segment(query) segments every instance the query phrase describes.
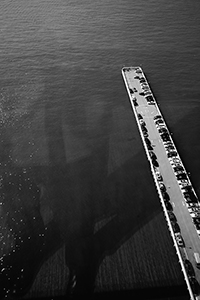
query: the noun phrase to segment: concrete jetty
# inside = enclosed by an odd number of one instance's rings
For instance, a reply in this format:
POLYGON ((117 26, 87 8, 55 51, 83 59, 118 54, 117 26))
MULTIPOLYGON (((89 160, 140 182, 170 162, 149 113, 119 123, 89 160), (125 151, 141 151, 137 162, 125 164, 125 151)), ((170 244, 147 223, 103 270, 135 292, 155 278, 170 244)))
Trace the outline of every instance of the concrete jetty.
POLYGON ((198 254, 200 254, 200 203, 176 147, 166 123, 143 71, 140 67, 123 67, 122 74, 139 131, 151 170, 155 184, 163 209, 167 222, 181 266, 191 299, 200 299, 200 290, 199 286, 200 280, 200 259, 198 265, 198 254))

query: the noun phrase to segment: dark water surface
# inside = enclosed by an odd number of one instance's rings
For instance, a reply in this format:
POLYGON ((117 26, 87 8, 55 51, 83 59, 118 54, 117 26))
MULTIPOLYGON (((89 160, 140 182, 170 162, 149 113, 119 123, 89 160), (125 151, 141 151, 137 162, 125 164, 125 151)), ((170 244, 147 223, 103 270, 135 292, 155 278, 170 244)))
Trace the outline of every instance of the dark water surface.
POLYGON ((0 255, 1 259, 0 290, 2 297, 7 293, 23 296, 31 287, 36 274, 41 272, 29 296, 59 295, 65 293, 70 271, 74 271, 78 275, 78 291, 90 290, 95 283, 96 291, 164 286, 183 285, 183 280, 177 259, 150 173, 120 72, 123 66, 142 66, 171 131, 187 169, 191 172, 191 178, 198 193, 200 193, 200 143, 199 139, 200 125, 200 62, 199 58, 200 42, 200 2, 183 0, 172 1, 94 0, 79 1, 57 0, 1 0, 0 5, 0 203, 0 255))

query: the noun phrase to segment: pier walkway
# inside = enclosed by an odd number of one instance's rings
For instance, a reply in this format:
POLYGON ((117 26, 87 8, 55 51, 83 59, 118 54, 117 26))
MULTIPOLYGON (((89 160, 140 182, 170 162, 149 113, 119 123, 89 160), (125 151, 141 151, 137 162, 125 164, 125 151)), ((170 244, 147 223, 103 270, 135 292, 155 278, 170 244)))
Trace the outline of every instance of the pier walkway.
POLYGON ((194 253, 200 253, 200 224, 200 203, 192 186, 192 184, 179 155, 165 121, 156 102, 145 75, 140 67, 126 67, 122 69, 122 74, 139 130, 147 156, 155 183, 174 244, 189 292, 191 299, 200 299, 199 294, 200 270, 195 259, 194 253))

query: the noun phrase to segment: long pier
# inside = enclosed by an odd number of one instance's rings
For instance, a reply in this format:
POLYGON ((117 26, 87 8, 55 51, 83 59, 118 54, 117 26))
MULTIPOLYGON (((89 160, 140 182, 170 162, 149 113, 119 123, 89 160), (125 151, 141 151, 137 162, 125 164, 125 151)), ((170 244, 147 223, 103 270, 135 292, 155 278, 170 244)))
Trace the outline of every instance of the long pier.
POLYGON ((174 245, 188 289, 191 300, 200 299, 200 288, 199 284, 200 280, 200 260, 198 265, 197 261, 200 250, 200 203, 189 177, 177 150, 166 123, 157 104, 152 91, 143 71, 140 67, 123 67, 122 74, 136 121, 147 157, 149 162, 152 174, 159 197, 161 202, 168 226, 170 232, 173 240, 174 245))

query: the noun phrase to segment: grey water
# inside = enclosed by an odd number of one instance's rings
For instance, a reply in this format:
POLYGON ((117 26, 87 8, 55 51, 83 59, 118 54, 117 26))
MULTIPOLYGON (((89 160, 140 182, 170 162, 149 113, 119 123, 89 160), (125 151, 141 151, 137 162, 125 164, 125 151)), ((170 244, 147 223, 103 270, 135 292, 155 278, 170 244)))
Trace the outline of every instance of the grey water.
POLYGON ((79 1, 61 0, 1 0, 0 7, 0 199, 0 220, 1 294, 4 295, 8 292, 19 295, 23 294, 38 271, 39 265, 29 277, 22 274, 26 268, 46 259, 66 243, 65 258, 69 270, 86 270, 92 253, 103 252, 99 243, 93 243, 95 224, 113 217, 126 206, 125 195, 132 193, 131 182, 125 184, 130 170, 127 166, 132 159, 138 157, 142 147, 136 128, 121 74, 121 67, 126 66, 141 66, 150 82, 151 87, 174 137, 176 143, 197 192, 200 193, 200 161, 199 157, 200 145, 199 137, 200 129, 200 91, 199 87, 200 75, 200 36, 200 3, 196 0, 159 1, 107 0, 98 1, 92 0, 79 1), (93 249, 98 244, 98 250, 93 249))

